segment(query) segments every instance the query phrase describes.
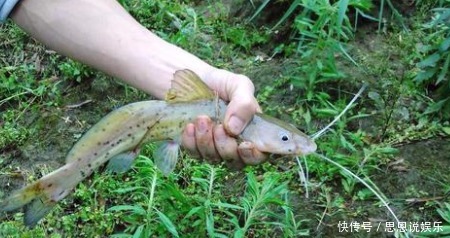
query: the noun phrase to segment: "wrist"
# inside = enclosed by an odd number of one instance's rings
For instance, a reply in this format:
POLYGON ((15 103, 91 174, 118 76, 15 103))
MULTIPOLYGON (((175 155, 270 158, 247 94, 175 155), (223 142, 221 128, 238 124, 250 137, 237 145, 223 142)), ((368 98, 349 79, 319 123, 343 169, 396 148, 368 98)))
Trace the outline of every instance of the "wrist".
POLYGON ((132 46, 127 49, 128 53, 123 54, 129 57, 122 58, 124 72, 122 79, 142 90, 149 93, 158 98, 164 98, 165 93, 170 87, 175 71, 183 69, 189 69, 195 72, 203 81, 208 73, 217 69, 179 47, 169 43, 160 38, 153 33, 145 29, 141 36, 132 40, 132 46))

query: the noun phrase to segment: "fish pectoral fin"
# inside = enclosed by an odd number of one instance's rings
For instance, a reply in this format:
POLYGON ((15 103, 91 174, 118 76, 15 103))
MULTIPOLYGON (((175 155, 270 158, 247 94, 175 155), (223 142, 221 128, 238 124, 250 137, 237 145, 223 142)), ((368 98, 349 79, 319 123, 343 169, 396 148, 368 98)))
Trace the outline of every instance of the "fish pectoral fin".
POLYGON ((135 150, 119 154, 115 156, 110 159, 106 168, 109 171, 118 173, 122 173, 126 172, 130 169, 131 169, 132 165, 140 150, 138 149, 135 150))
POLYGON ((55 207, 56 203, 44 198, 38 197, 37 197, 24 207, 24 223, 27 227, 32 228, 45 216, 55 207))
POLYGON ((175 141, 163 141, 157 148, 153 153, 153 157, 156 165, 162 172, 165 176, 168 176, 175 168, 176 164, 178 160, 178 156, 180 147, 179 143, 175 141))

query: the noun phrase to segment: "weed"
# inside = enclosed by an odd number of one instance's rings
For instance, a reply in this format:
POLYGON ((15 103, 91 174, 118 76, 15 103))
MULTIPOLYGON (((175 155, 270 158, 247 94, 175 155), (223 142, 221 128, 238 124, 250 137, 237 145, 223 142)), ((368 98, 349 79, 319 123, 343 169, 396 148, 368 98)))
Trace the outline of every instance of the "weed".
POLYGON ((417 237, 442 237, 450 235, 450 204, 448 203, 443 203, 440 208, 437 209, 437 211, 440 216, 442 220, 443 221, 433 222, 438 224, 437 228, 436 228, 435 224, 428 224, 426 225, 430 228, 429 229, 425 229, 425 232, 421 232, 417 234, 417 237))
POLYGON ((229 28, 225 28, 223 29, 227 29, 222 33, 225 40, 228 41, 234 45, 241 47, 247 51, 247 52, 251 49, 257 44, 259 44, 266 43, 268 40, 268 36, 262 34, 257 31, 251 30, 253 31, 249 31, 248 27, 244 27, 239 25, 234 26, 236 27, 229 28))
POLYGON ((295 210, 289 205, 290 203, 288 193, 285 193, 284 200, 284 205, 282 205, 282 209, 284 210, 284 220, 282 220, 282 223, 278 224, 279 227, 283 234, 283 237, 291 237, 308 236, 310 235, 309 230, 302 227, 309 220, 305 219, 302 219, 302 216, 296 214, 295 210))
POLYGON ((66 61, 60 64, 59 64, 58 68, 62 74, 61 76, 65 79, 75 80, 76 82, 81 83, 83 79, 93 77, 93 75, 95 75, 94 71, 87 66, 80 63, 76 61, 69 59, 66 60, 66 61))
MULTIPOLYGON (((247 174, 247 187, 246 192, 237 202, 226 202, 216 187, 224 177, 223 169, 217 168, 210 165, 199 165, 192 169, 192 180, 183 194, 176 183, 176 176, 171 176, 167 178, 159 178, 159 173, 149 158, 140 156, 136 164, 137 173, 132 183, 124 188, 120 188, 115 191, 118 195, 124 195, 132 192, 133 196, 126 200, 133 201, 133 205, 117 205, 109 208, 108 212, 121 214, 118 224, 126 227, 122 232, 139 236, 163 235, 168 232, 177 237, 181 234, 185 234, 189 231, 194 234, 206 234, 211 237, 227 237, 231 235, 242 237, 249 232, 252 227, 265 226, 274 226, 278 228, 277 232, 290 232, 304 235, 306 231, 301 229, 302 222, 296 217, 288 204, 286 183, 279 184, 279 175, 267 173, 263 181, 259 183, 252 173, 247 174), (285 213, 284 217, 281 213, 274 213, 269 207, 274 205, 282 206, 285 213), (283 219, 289 222, 284 224, 283 219)), ((115 237, 123 236, 118 233, 115 237)))
POLYGON ((450 66, 450 27, 448 23, 450 20, 450 8, 439 8, 431 10, 434 12, 433 20, 423 25, 424 31, 428 31, 429 33, 423 40, 418 49, 424 56, 417 65, 419 71, 415 77, 414 80, 419 83, 426 83, 430 84, 430 81, 435 80, 434 85, 438 87, 437 92, 439 95, 439 101, 430 103, 425 112, 427 114, 442 113, 445 118, 450 118, 450 97, 448 97, 450 90, 449 70, 450 66))
POLYGON ((13 126, 11 122, 6 122, 2 125, 2 129, 0 132, 0 148, 5 148, 9 145, 21 145, 24 141, 28 137, 29 133, 27 129, 23 127, 17 127, 13 126))
MULTIPOLYGON (((293 30, 292 39, 296 46, 296 54, 300 57, 301 65, 298 69, 301 72, 299 77, 295 77, 291 78, 291 84, 307 91, 306 96, 308 100, 312 99, 313 92, 315 92, 315 85, 332 80, 345 78, 344 76, 337 68, 335 58, 336 54, 346 53, 341 44, 348 41, 353 38, 353 30, 347 15, 348 8, 353 8, 361 13, 368 10, 372 7, 371 1, 337 1, 333 3, 326 1, 305 1, 297 0, 292 2, 290 6, 273 28, 274 29, 286 21, 290 16, 294 18, 291 26, 293 30)), ((263 2, 250 19, 254 19, 267 5, 270 1, 263 2)), ((289 52, 292 48, 282 45, 281 49, 285 49, 289 52)), ((281 51, 278 47, 275 51, 281 51)))

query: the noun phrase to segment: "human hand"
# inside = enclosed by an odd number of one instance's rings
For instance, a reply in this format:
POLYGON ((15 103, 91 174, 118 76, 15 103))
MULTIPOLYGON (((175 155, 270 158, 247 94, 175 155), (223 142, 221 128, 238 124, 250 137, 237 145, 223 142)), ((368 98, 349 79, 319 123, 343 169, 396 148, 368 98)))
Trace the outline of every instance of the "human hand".
POLYGON ((235 74, 225 70, 215 69, 200 77, 210 88, 217 92, 220 98, 229 102, 224 121, 224 125, 214 125, 213 121, 207 116, 199 116, 194 122, 187 125, 182 136, 183 146, 193 154, 213 163, 225 161, 229 167, 240 169, 246 165, 255 165, 263 162, 267 159, 267 155, 257 150, 253 144, 249 142, 243 142, 239 144, 233 136, 239 135, 252 118, 255 113, 261 110, 254 96, 254 86, 250 79, 243 75, 235 74))

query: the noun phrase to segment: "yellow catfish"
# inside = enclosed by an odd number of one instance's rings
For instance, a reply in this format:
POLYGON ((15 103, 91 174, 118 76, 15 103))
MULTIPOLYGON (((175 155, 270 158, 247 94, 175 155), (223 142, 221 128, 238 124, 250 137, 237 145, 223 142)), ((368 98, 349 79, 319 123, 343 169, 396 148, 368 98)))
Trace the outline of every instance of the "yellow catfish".
MULTIPOLYGON (((73 147, 67 155, 65 165, 13 194, 5 199, 0 203, 0 212, 12 211, 24 206, 24 221, 27 226, 32 227, 52 209, 56 203, 65 197, 83 180, 105 162, 109 161, 108 167, 115 171, 125 171, 130 167, 140 148, 144 144, 150 142, 161 142, 153 156, 157 167, 166 175, 173 171, 177 162, 180 143, 183 130, 187 124, 194 121, 197 116, 204 115, 211 117, 213 121, 219 123, 223 120, 227 106, 225 102, 219 99, 195 73, 189 70, 179 70, 174 75, 171 88, 167 93, 165 101, 143 101, 126 105, 110 113, 102 119, 85 133, 73 147)), ((316 144, 306 135, 293 126, 289 124, 263 114, 256 114, 244 130, 238 137, 242 140, 252 142, 258 150, 272 154, 291 155, 305 155, 316 151, 316 144)))

